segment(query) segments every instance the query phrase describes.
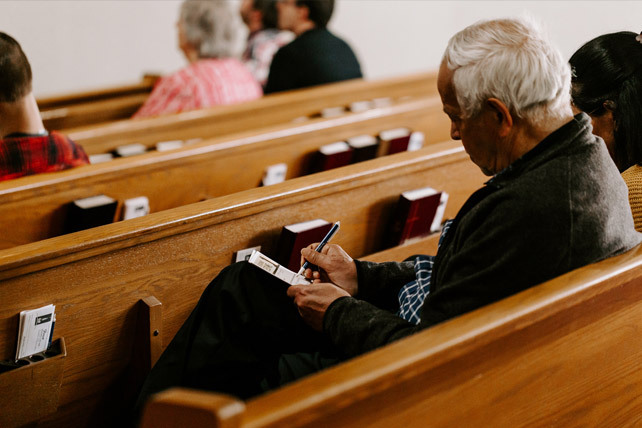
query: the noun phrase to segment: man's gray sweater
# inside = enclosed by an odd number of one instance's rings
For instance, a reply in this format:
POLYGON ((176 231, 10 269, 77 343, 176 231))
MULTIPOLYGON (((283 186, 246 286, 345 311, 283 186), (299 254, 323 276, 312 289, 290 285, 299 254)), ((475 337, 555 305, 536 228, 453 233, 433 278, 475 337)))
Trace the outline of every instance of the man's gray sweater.
POLYGON ((357 355, 518 292, 579 267, 628 250, 640 242, 642 236, 635 231, 628 200, 628 191, 609 155, 603 141, 593 135, 589 117, 581 113, 570 122, 548 136, 534 148, 486 183, 484 187, 472 195, 457 215, 438 252, 432 274, 431 290, 422 307, 420 325, 414 325, 393 314, 398 307, 397 294, 403 285, 414 279, 413 263, 376 263, 356 261, 359 287, 358 296, 340 298, 330 305, 324 319, 324 330, 335 345, 351 356, 357 355))

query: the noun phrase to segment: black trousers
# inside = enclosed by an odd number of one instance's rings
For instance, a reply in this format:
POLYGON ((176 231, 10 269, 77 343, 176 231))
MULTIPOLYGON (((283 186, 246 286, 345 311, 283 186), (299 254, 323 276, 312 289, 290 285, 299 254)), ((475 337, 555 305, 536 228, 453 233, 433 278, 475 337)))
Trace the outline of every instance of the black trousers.
POLYGON ((143 385, 136 407, 136 414, 141 409, 149 395, 172 386, 183 386, 227 393, 245 399, 335 364, 344 358, 323 335, 313 330, 302 321, 293 302, 286 294, 288 285, 246 262, 238 262, 224 269, 207 287, 194 310, 164 352, 143 385))

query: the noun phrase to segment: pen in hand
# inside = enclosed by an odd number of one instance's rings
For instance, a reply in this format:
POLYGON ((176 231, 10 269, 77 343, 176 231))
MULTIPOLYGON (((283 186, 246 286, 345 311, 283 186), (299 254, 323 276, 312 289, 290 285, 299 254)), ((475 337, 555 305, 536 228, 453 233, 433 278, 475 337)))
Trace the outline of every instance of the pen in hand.
MULTIPOLYGON (((332 227, 316 248, 315 251, 320 252, 323 248, 337 232, 340 226, 340 222, 338 220, 332 227)), ((302 275, 309 266, 311 264, 306 260, 298 272, 299 275, 302 275)))

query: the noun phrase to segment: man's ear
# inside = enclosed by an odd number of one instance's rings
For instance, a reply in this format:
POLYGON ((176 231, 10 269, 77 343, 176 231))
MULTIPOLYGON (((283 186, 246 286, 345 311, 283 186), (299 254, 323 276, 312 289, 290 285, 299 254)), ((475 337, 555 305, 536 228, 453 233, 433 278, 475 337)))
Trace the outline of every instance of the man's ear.
POLYGON ((309 18, 310 12, 308 7, 306 6, 298 6, 299 5, 296 6, 299 12, 299 17, 301 21, 305 21, 309 20, 309 18))
POLYGON ((509 110, 505 104, 498 99, 494 98, 490 98, 486 101, 486 105, 490 111, 491 115, 497 126, 499 136, 504 137, 508 135, 511 131, 513 126, 513 119, 511 114, 509 110))

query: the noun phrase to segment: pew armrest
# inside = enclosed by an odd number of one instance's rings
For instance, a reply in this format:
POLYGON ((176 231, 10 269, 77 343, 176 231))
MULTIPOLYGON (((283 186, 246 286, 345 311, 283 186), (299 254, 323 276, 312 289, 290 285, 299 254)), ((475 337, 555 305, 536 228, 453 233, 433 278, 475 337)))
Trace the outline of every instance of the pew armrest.
POLYGON ((244 402, 227 395, 181 388, 173 388, 154 395, 146 405, 144 411, 140 428, 151 428, 161 426, 167 428, 180 427, 201 428, 239 428, 245 408, 244 402))

